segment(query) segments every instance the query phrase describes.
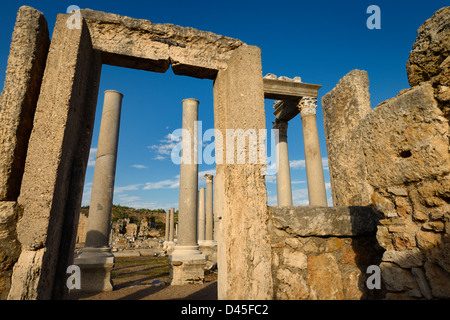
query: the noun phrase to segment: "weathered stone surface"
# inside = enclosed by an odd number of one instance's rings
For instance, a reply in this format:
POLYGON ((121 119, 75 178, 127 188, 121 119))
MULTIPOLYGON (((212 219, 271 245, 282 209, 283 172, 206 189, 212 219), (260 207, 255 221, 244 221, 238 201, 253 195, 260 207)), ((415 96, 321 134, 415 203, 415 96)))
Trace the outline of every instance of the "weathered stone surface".
POLYGON ((345 236, 358 235, 373 232, 375 231, 375 222, 374 217, 375 211, 369 207, 269 207, 269 212, 271 215, 274 226, 280 229, 285 229, 289 233, 301 236, 345 236))
POLYGON ((447 135, 448 123, 434 98, 433 89, 429 83, 416 87, 401 95, 391 99, 379 105, 367 116, 361 122, 362 145, 366 160, 367 179, 371 185, 379 188, 404 184, 444 175, 450 173, 450 159, 448 151, 448 139, 447 135))
POLYGON ((409 84, 413 87, 420 84, 421 82, 430 81, 434 84, 438 84, 450 86, 450 7, 444 7, 439 10, 418 29, 418 35, 411 52, 407 64, 407 69, 409 84))
POLYGON ((13 270, 13 267, 19 257, 21 249, 20 244, 17 239, 16 228, 17 219, 19 218, 19 214, 16 202, 0 202, 0 300, 6 300, 10 288, 11 278, 13 270))
POLYGON ((309 286, 305 278, 302 274, 291 272, 288 268, 284 268, 278 270, 276 274, 276 279, 279 283, 276 288, 275 298, 279 300, 307 300, 309 293, 309 286))
MULTIPOLYGON (((265 168, 265 158, 257 164, 223 164, 216 164, 216 170, 214 208, 214 213, 220 219, 217 242, 219 246, 217 256, 220 271, 218 277, 218 299, 269 299, 273 297, 273 286, 271 268, 272 255, 267 224, 268 217, 267 206, 267 194, 263 172, 265 168)), ((264 108, 264 98, 260 49, 252 46, 241 46, 232 53, 226 70, 219 70, 214 83, 214 128, 225 131, 227 129, 241 129, 245 131, 249 129, 266 129, 266 122, 264 108)), ((244 153, 246 159, 250 157, 251 148, 245 148, 244 153)), ((264 142, 260 142, 257 149, 262 148, 264 142)))
POLYGON ((88 9, 80 11, 89 26, 94 48, 102 51, 103 63, 124 67, 140 69, 158 72, 165 72, 171 64, 174 74, 185 75, 200 78, 214 79, 219 69, 225 69, 232 52, 244 44, 242 41, 191 28, 185 28, 170 24, 156 24, 146 20, 132 18, 88 9))
POLYGON ((0 99, 0 200, 16 201, 19 194, 29 137, 31 132, 34 116, 49 46, 49 34, 46 21, 42 13, 30 7, 22 6, 18 12, 10 49, 4 87, 0 99))
POLYGON ((382 262, 380 265, 382 279, 388 290, 394 291, 415 290, 419 289, 418 285, 411 273, 407 270, 399 267, 394 264, 387 262, 382 262))
POLYGON ((432 295, 438 298, 446 299, 450 298, 450 274, 443 269, 438 265, 428 261, 425 265, 425 270, 426 276, 429 281, 430 287, 431 287, 432 295))
POLYGON ((340 300, 344 299, 343 286, 342 280, 334 275, 340 274, 339 268, 334 256, 328 253, 320 255, 309 257, 308 260, 308 275, 307 277, 310 288, 310 299, 315 300, 340 300))
POLYGON ((286 247, 283 251, 283 264, 289 267, 293 267, 301 269, 305 269, 307 266, 307 256, 303 253, 299 251, 293 251, 287 248, 286 247))
POLYGON ((424 256, 422 252, 417 248, 413 248, 415 249, 401 251, 391 250, 385 251, 382 258, 383 261, 392 262, 398 265, 403 268, 409 268, 422 266, 424 261, 424 256))
POLYGON ((352 70, 338 82, 335 88, 322 98, 322 108, 323 112, 327 145, 327 153, 329 161, 330 181, 332 189, 333 202, 335 206, 370 205, 371 188, 366 181, 366 163, 361 148, 361 134, 357 131, 361 119, 371 112, 369 89, 369 81, 367 72, 360 70, 352 70))
POLYGON ((93 51, 87 26, 83 23, 81 29, 68 29, 66 24, 67 16, 59 15, 56 22, 36 110, 32 132, 30 137, 24 173, 18 203, 23 209, 23 216, 17 226, 18 237, 23 249, 22 255, 38 251, 42 253, 39 259, 19 258, 14 269, 11 291, 22 293, 13 296, 23 299, 50 299, 57 289, 63 290, 67 289, 64 279, 67 266, 72 264, 76 225, 78 219, 85 173, 87 165, 93 128, 100 73, 100 58, 97 52, 93 51), (27 276, 28 270, 34 270, 35 279, 27 276))

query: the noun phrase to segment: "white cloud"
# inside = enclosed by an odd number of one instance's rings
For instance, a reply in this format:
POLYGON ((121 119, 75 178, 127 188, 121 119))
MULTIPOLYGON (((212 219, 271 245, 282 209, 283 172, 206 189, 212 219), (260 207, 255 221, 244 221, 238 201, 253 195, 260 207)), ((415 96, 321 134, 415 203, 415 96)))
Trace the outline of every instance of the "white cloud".
POLYGON ((138 169, 144 169, 149 168, 147 166, 139 164, 135 164, 131 166, 138 169))
POLYGON ((90 150, 88 162, 88 167, 94 167, 95 165, 96 158, 97 152, 97 148, 90 148, 90 150))
POLYGON ((166 179, 168 180, 164 180, 156 182, 147 182, 143 188, 144 190, 157 189, 169 189, 178 188, 179 186, 179 179, 166 179))
POLYGON ((144 184, 133 184, 135 185, 131 185, 119 187, 115 187, 114 189, 114 193, 117 194, 121 193, 125 191, 135 190, 139 190, 139 187, 143 185, 144 184))
POLYGON ((290 163, 290 168, 296 169, 297 168, 305 168, 305 160, 291 160, 290 163))
POLYGON ((167 134, 163 139, 159 141, 161 143, 154 145, 148 146, 148 148, 156 153, 156 155, 153 159, 157 160, 161 160, 169 158, 173 149, 179 144, 181 140, 181 136, 176 136, 171 133, 167 134))
MULTIPOLYGON (((294 169, 301 168, 305 168, 305 160, 299 159, 301 160, 291 160, 290 163, 290 168, 294 169)), ((328 165, 328 158, 324 157, 326 158, 322 158, 322 165, 324 170, 329 170, 328 165)))

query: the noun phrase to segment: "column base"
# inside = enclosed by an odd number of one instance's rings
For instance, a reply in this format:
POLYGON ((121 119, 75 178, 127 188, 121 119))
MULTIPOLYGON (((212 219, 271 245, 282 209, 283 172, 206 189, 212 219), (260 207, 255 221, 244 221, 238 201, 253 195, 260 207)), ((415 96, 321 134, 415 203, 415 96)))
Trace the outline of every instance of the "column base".
POLYGON ((81 254, 74 260, 74 264, 80 267, 81 275, 81 292, 104 292, 113 290, 113 284, 111 278, 111 272, 115 264, 114 256, 111 252, 111 248, 107 247, 98 248, 88 247, 82 249, 81 254))
POLYGON ((210 240, 204 240, 199 246, 199 250, 204 254, 207 261, 214 262, 212 263, 217 262, 217 245, 216 241, 210 240))
POLYGON ((176 246, 169 258, 169 263, 171 267, 169 280, 172 285, 199 284, 204 282, 204 269, 206 262, 205 255, 198 250, 198 246, 176 246))

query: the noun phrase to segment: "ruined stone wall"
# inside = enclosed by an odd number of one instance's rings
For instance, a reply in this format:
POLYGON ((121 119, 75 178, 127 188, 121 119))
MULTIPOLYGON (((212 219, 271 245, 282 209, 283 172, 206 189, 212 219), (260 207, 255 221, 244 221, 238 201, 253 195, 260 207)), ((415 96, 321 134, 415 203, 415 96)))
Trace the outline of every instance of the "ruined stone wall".
POLYGON ((370 299, 379 297, 381 291, 368 289, 366 285, 367 276, 366 272, 369 265, 377 265, 381 258, 382 251, 377 242, 375 236, 376 228, 375 224, 376 212, 369 207, 269 207, 269 224, 272 252, 272 275, 274 283, 274 299, 289 300, 347 300, 370 299))
POLYGON ((337 205, 371 205, 383 215, 378 222, 376 237, 380 246, 385 250, 380 265, 385 299, 417 299, 450 298, 450 178, 448 88, 450 76, 449 62, 450 16, 450 6, 440 10, 420 28, 407 65, 408 77, 412 88, 403 90, 395 97, 380 104, 370 112, 366 112, 368 101, 368 81, 366 72, 354 70, 340 80, 337 86, 322 99, 332 186, 337 205), (354 124, 346 128, 332 114, 339 114, 343 118, 351 118, 354 124), (336 135, 345 134, 347 147, 340 149, 336 135), (352 172, 349 176, 339 174, 343 172, 352 172), (363 100, 360 105, 354 103, 363 100), (365 190, 360 195, 358 190, 365 190))

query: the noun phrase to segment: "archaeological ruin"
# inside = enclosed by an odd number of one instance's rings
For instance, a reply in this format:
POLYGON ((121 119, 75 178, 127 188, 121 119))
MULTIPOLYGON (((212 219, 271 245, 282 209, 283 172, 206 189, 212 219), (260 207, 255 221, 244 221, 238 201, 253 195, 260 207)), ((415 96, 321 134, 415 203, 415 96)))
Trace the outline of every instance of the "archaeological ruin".
MULTIPOLYGON (((343 300, 376 299, 450 299, 450 167, 449 144, 450 94, 450 6, 440 9, 420 27, 406 66, 410 86, 394 97, 376 106, 370 106, 369 75, 363 70, 351 70, 332 90, 321 97, 334 207, 327 204, 316 114, 320 85, 305 83, 301 80, 262 74, 261 49, 236 39, 170 24, 163 24, 87 9, 81 10, 74 26, 71 14, 59 14, 51 38, 44 15, 34 8, 23 6, 18 10, 0 106, 0 299, 19 300, 63 299, 67 293, 67 267, 74 264, 80 267, 85 290, 102 291, 113 290, 109 276, 115 260, 110 245, 111 213, 121 106, 127 100, 119 91, 107 90, 105 96, 89 217, 84 227, 86 231, 85 245, 78 257, 74 258, 84 181, 92 138, 102 64, 162 73, 171 68, 175 74, 213 80, 214 128, 222 132, 266 129, 264 99, 275 99, 273 124, 279 135, 277 150, 277 206, 268 206, 265 182, 266 156, 264 141, 253 143, 248 139, 240 149, 234 147, 234 140, 225 135, 220 159, 216 159, 216 176, 206 175, 207 187, 198 189, 198 166, 193 160, 197 146, 192 134, 183 137, 183 157, 191 159, 180 164, 179 212, 177 234, 174 238, 174 207, 167 212, 164 248, 170 252, 171 285, 202 282, 206 261, 218 262, 218 299, 343 300), (288 123, 298 114, 301 118, 306 165, 309 206, 293 206, 287 140, 288 123), (260 159, 242 163, 225 160, 231 152, 232 159, 260 159)), ((178 107, 185 131, 192 133, 201 102, 187 96, 178 107)))

